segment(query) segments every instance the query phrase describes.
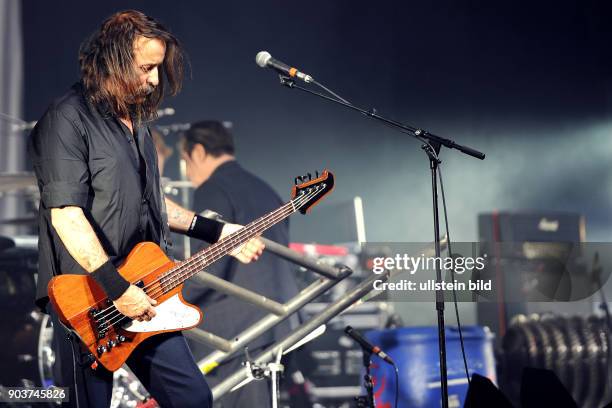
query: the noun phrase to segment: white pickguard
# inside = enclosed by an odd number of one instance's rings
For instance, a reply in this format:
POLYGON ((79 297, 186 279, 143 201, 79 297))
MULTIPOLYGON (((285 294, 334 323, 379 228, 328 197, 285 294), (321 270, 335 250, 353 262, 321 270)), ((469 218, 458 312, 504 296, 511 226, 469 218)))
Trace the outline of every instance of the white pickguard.
POLYGON ((182 303, 177 293, 159 305, 155 307, 156 316, 149 321, 144 321, 140 322, 135 320, 123 326, 124 329, 130 332, 149 332, 187 328, 195 326, 200 321, 200 314, 197 310, 182 303))

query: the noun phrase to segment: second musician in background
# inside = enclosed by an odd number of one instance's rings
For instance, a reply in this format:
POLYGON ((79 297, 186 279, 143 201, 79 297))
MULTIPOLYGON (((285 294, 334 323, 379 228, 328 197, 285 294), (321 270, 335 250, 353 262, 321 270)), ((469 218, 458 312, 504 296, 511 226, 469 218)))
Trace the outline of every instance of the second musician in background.
MULTIPOLYGON (((187 175, 195 188, 193 209, 196 213, 211 210, 220 214, 225 222, 245 224, 279 207, 283 202, 275 191, 264 181, 240 166, 234 155, 235 149, 231 132, 219 121, 202 121, 192 125, 181 139, 181 154, 187 165, 187 175)), ((211 266, 207 271, 219 277, 282 303, 297 294, 297 285, 290 266, 287 262, 265 251, 257 262, 247 266, 226 257, 211 266)), ((201 307, 205 316, 199 328, 230 339, 269 313, 240 300, 208 289, 188 281, 183 292, 186 300, 201 307)), ((220 399, 222 408, 269 406, 271 398, 268 381, 255 381, 220 399)), ((249 347, 253 354, 287 334, 293 325, 297 325, 297 316, 280 324, 251 343, 249 347)), ((222 364, 205 377, 212 387, 240 367, 245 355, 240 352, 230 360, 222 364)), ((264 232, 265 237, 284 245, 288 245, 289 239, 288 219, 264 232)), ((189 344, 197 360, 209 354, 212 350, 191 340, 189 344)), ((201 242, 192 241, 192 251, 199 251, 203 246, 201 242)))

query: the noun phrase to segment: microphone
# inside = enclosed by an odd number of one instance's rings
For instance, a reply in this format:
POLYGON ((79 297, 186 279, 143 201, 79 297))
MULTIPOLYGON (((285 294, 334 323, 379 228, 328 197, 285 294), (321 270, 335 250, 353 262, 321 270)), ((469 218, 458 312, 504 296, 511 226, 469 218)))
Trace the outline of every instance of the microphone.
POLYGON ((368 342, 360 333, 355 330, 350 326, 346 326, 345 333, 358 343, 365 350, 371 353, 376 355, 391 365, 395 365, 394 361, 384 352, 377 346, 375 346, 368 342))
POLYGON ((190 123, 174 123, 176 124, 164 125, 157 125, 156 128, 165 136, 166 136, 171 133, 185 131, 190 129, 191 125, 190 123))
POLYGON ((30 122, 25 122, 21 124, 15 125, 13 125, 13 130, 16 131, 27 131, 31 130, 36 126, 37 122, 38 121, 28 121, 30 122))
POLYGON ((275 70, 280 73, 288 76, 293 78, 297 77, 307 83, 313 82, 314 80, 311 76, 306 74, 299 71, 295 68, 291 67, 284 63, 273 58, 269 52, 265 51, 260 51, 256 56, 255 60, 258 65, 263 68, 269 67, 275 70))
POLYGON ((166 116, 171 116, 175 114, 175 109, 171 107, 166 107, 168 108, 158 109, 157 112, 157 117, 160 118, 166 116))

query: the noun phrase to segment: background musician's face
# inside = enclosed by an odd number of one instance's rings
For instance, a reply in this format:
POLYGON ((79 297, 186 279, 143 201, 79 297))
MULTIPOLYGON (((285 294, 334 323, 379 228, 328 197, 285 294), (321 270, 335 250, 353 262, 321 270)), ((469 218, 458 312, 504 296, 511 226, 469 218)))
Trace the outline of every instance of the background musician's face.
POLYGON ((181 155, 182 159, 185 161, 186 167, 186 176, 191 181, 192 185, 196 188, 206 181, 215 170, 214 159, 206 151, 206 150, 202 144, 196 143, 193 147, 191 153, 187 153, 183 148, 181 155))
POLYGON ((134 46, 134 60, 139 77, 141 89, 140 96, 145 96, 151 93, 159 83, 159 67, 164 61, 166 47, 163 41, 155 38, 148 38, 140 35, 136 40, 134 46))

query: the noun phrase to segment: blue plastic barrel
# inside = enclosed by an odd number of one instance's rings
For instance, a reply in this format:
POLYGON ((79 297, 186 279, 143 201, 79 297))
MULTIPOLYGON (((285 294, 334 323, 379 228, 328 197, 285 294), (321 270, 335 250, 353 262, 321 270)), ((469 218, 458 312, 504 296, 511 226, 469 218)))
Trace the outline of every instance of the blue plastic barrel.
MULTIPOLYGON (((399 370, 399 389, 398 408, 441 408, 441 401, 437 327, 408 327, 396 329, 368 331, 365 336, 374 344, 378 346, 394 359, 399 370)), ((462 328, 469 374, 477 373, 496 381, 492 341, 494 336, 488 329, 478 326, 466 326, 462 328)), ((461 351, 458 329, 447 326, 446 335, 449 399, 449 408, 458 408, 463 406, 468 387, 461 351)), ((395 388, 395 375, 392 367, 377 357, 373 357, 371 370, 374 381, 375 400, 377 408, 394 408, 395 388)))

